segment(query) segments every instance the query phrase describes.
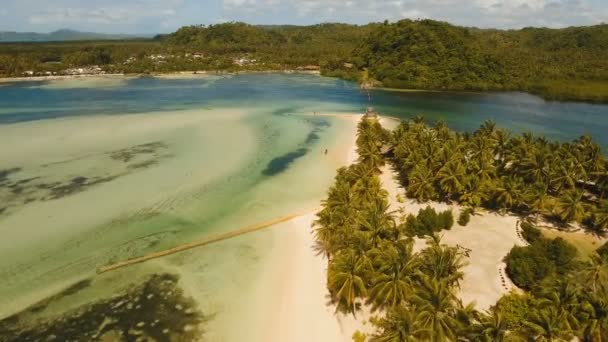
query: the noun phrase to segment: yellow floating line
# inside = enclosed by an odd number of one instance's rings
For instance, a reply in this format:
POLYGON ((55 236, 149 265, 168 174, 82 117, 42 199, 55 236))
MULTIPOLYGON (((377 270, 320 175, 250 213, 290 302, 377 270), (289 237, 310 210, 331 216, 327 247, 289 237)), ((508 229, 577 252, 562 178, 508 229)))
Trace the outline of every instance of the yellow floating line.
POLYGON ((257 224, 252 225, 241 229, 221 234, 202 240, 184 244, 165 250, 130 259, 101 267, 97 270, 97 274, 101 274, 132 265, 178 253, 188 250, 235 237, 268 228, 277 224, 285 222, 306 214, 318 211, 316 208, 315 210, 304 213, 299 213, 277 218, 272 220, 257 224))

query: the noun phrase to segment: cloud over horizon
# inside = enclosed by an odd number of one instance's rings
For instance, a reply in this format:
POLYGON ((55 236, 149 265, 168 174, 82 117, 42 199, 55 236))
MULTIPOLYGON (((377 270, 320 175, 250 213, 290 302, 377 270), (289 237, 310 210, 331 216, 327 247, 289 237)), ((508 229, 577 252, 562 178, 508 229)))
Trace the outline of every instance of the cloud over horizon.
POLYGON ((608 22, 608 2, 603 0, 409 0, 208 0, 203 2, 196 0, 98 0, 92 3, 75 0, 56 0, 51 3, 47 0, 4 0, 0 12, 0 30, 46 32, 62 28, 111 33, 147 33, 170 32, 184 25, 199 24, 209 24, 226 21, 243 21, 254 24, 291 24, 304 25, 325 22, 341 22, 359 24, 389 20, 430 18, 460 25, 487 28, 519 28, 527 26, 561 27, 583 25, 590 25, 608 22))

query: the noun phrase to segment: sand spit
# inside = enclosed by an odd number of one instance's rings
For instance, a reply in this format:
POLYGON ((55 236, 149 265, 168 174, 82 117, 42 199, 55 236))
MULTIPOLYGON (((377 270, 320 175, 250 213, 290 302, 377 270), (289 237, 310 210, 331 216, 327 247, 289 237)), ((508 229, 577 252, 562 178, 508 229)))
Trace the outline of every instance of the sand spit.
MULTIPOLYGON (((273 253, 271 259, 278 260, 272 272, 278 285, 274 288, 271 301, 266 303, 268 312, 271 316, 265 321, 265 325, 259 336, 247 336, 250 341, 282 342, 286 341, 295 342, 321 341, 348 342, 352 341, 352 335, 357 331, 370 332, 371 324, 364 324, 369 315, 358 313, 358 320, 349 315, 335 313, 335 306, 329 302, 329 293, 326 284, 327 260, 314 250, 314 238, 312 224, 317 217, 313 213, 295 218, 272 229, 277 233, 275 238, 281 244, 273 253)), ((351 121, 352 137, 347 148, 342 149, 338 157, 344 161, 344 166, 356 161, 355 130, 362 115, 334 114, 317 114, 338 117, 351 121)))

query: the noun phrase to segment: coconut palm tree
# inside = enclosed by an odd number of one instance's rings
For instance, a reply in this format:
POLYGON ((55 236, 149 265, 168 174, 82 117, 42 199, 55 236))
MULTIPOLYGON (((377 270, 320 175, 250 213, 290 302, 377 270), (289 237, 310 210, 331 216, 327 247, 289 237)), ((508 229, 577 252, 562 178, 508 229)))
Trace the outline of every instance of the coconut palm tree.
POLYGON ((604 341, 608 340, 608 298, 604 297, 592 298, 591 302, 584 304, 584 309, 587 313, 579 331, 579 337, 582 342, 591 342, 604 341))
POLYGON ((448 198, 451 198, 453 194, 461 193, 464 190, 466 182, 466 171, 464 165, 460 162, 458 157, 454 157, 454 158, 443 166, 439 171, 437 175, 441 189, 445 192, 448 198))
POLYGON ((563 341, 569 341, 573 336, 572 331, 563 312, 552 306, 549 306, 541 309, 537 308, 530 313, 527 318, 522 321, 522 327, 518 329, 520 333, 526 334, 527 336, 532 337, 534 341, 544 342, 563 341))
POLYGON ((420 259, 420 271, 429 277, 446 282, 449 286, 458 285, 464 274, 461 269, 467 264, 458 248, 440 244, 437 240, 429 239, 427 243, 430 245, 419 253, 420 259))
POLYGON ((509 177, 506 176, 502 177, 498 187, 495 190, 495 201, 499 208, 504 209, 508 209, 517 210, 524 202, 524 198, 523 183, 521 179, 516 177, 509 177))
POLYGON ((415 307, 409 308, 405 306, 396 306, 388 311, 386 317, 379 320, 374 324, 379 328, 379 332, 370 338, 369 342, 416 342, 421 340, 417 337, 422 333, 418 327, 418 313, 415 307))
POLYGON ((569 189, 574 189, 577 181, 581 179, 581 169, 570 155, 567 159, 559 161, 558 159, 559 164, 553 168, 551 179, 551 183, 556 192, 559 193, 569 189))
POLYGON ((412 291, 412 284, 411 279, 416 270, 417 262, 412 253, 413 244, 413 240, 401 240, 394 243, 383 243, 374 255, 374 263, 376 272, 372 281, 373 285, 370 291, 370 295, 369 300, 372 305, 372 310, 391 308, 401 305, 412 291))
POLYGON ((495 308, 492 308, 481 315, 479 320, 475 327, 476 333, 473 339, 474 341, 485 342, 503 342, 507 341, 506 337, 508 333, 509 329, 507 322, 503 318, 502 314, 495 308))
POLYGON ((450 286, 444 281, 439 280, 426 276, 422 276, 416 294, 412 297, 411 302, 416 306, 418 313, 417 317, 420 330, 420 339, 426 341, 455 341, 460 328, 458 320, 455 317, 455 308, 458 302, 450 286))
POLYGON ((436 194, 434 184, 435 177, 431 170, 426 166, 422 164, 417 164, 410 175, 409 183, 407 187, 407 191, 408 195, 416 199, 417 201, 422 202, 435 198, 436 194))
POLYGON ((380 152, 380 148, 377 146, 376 141, 370 140, 368 141, 364 141, 362 144, 358 145, 357 151, 359 158, 360 163, 367 166, 371 170, 372 170, 376 173, 380 173, 380 169, 384 164, 384 158, 380 152))
POLYGON ((556 279, 548 279, 539 286, 538 297, 539 295, 539 305, 541 308, 548 307, 555 307, 559 312, 567 321, 569 326, 574 329, 578 328, 579 322, 577 315, 580 303, 581 288, 575 283, 562 278, 558 278, 556 279))
POLYGON ((356 317, 357 303, 357 299, 365 298, 367 296, 366 277, 370 271, 366 266, 366 264, 351 251, 344 251, 336 256, 329 265, 328 272, 328 288, 332 296, 333 301, 337 303, 336 311, 351 313, 356 317))
POLYGON ((547 186, 543 184, 537 184, 528 191, 524 193, 524 200, 531 214, 536 214, 536 220, 541 215, 551 213, 554 205, 554 198, 549 195, 547 186))
POLYGON ((369 233, 369 239, 371 240, 373 247, 378 247, 378 245, 382 239, 397 239, 397 229, 395 223, 394 217, 392 212, 389 212, 389 202, 384 198, 378 198, 371 203, 367 209, 362 212, 358 219, 359 227, 360 230, 369 233))
POLYGON ((593 294, 608 297, 608 261, 601 257, 598 253, 595 253, 589 257, 591 258, 578 273, 576 277, 581 283, 582 286, 593 294))
POLYGON ((593 213, 593 224, 600 233, 605 233, 608 229, 608 200, 604 200, 597 205, 596 209, 593 213))
POLYGON ((575 221, 578 222, 582 222, 586 215, 586 209, 582 199, 583 194, 582 191, 576 190, 572 190, 567 192, 559 198, 555 209, 557 213, 562 220, 567 223, 575 221))
POLYGON ((534 183, 547 184, 549 183, 551 170, 551 163, 552 163, 550 154, 543 150, 535 150, 533 153, 522 161, 520 167, 521 171, 520 172, 522 176, 530 182, 534 183))

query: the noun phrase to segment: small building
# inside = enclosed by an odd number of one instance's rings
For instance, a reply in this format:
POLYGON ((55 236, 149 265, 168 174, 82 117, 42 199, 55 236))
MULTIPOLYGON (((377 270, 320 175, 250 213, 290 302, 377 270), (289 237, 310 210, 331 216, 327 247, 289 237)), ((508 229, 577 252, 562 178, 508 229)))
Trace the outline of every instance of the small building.
POLYGON ((192 54, 192 57, 195 59, 200 59, 205 57, 205 54, 202 52, 196 52, 192 54))
POLYGON ((310 71, 318 71, 320 70, 320 66, 316 65, 307 65, 303 67, 303 70, 310 71))
POLYGON ((375 111, 373 107, 368 107, 365 114, 365 118, 369 118, 378 119, 379 117, 378 113, 375 111))
POLYGON ((27 76, 32 76, 34 75, 34 71, 30 70, 28 70, 23 73, 23 74, 27 76))
POLYGON ((348 69, 352 69, 354 66, 354 64, 350 63, 344 63, 343 66, 348 69))

